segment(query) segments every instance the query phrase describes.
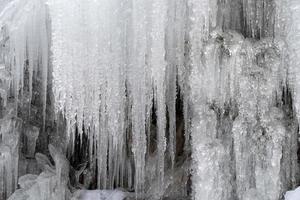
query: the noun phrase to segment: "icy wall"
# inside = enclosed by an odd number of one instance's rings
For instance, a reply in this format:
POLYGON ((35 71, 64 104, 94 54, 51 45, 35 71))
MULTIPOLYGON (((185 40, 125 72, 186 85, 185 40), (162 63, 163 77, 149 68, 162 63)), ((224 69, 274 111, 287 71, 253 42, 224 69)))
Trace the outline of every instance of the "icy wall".
POLYGON ((153 165, 154 169, 153 176, 159 177, 157 191, 164 186, 165 158, 169 159, 170 167, 174 166, 175 159, 176 115, 175 110, 177 68, 182 68, 184 60, 184 41, 185 21, 183 17, 186 11, 184 1, 170 2, 158 0, 154 1, 110 1, 80 1, 72 3, 58 0, 49 2, 50 13, 52 22, 54 93, 57 112, 62 112, 66 119, 67 135, 73 150, 76 131, 82 139, 84 133, 89 136, 90 158, 89 162, 95 164, 90 168, 97 167, 98 177, 97 183, 98 187, 111 189, 117 185, 130 187, 133 182, 136 193, 144 191, 146 163, 146 158, 155 157, 153 165), (150 152, 150 138, 153 115, 155 115, 156 124, 154 152, 150 152), (130 179, 134 173, 134 182, 130 179), (129 149, 133 154, 127 153, 129 149))
MULTIPOLYGON (((48 51, 47 23, 46 6, 42 1, 1 1, 0 6, 1 13, 0 18, 1 33, 0 40, 0 92, 1 104, 0 137, 0 199, 7 199, 17 187, 19 176, 27 173, 26 169, 30 159, 25 159, 25 157, 30 158, 34 158, 35 146, 39 133, 39 128, 30 123, 34 117, 28 117, 31 109, 31 102, 36 100, 31 97, 40 97, 45 100, 47 83, 48 63, 49 62, 48 51), (33 81, 39 77, 43 80, 39 87, 44 88, 39 90, 40 95, 33 95, 33 81), (21 148, 24 154, 20 153, 21 148)), ((40 109, 45 111, 45 104, 42 104, 40 109)))
POLYGON ((292 189, 299 184, 298 143, 298 131, 300 83, 299 76, 299 31, 300 3, 295 0, 97 0, 8 0, 0 3, 1 46, 0 85, 1 110, 0 133, 0 199, 6 199, 15 191, 9 200, 32 199, 59 199, 122 198, 151 199, 240 200, 279 200, 287 190, 292 189))

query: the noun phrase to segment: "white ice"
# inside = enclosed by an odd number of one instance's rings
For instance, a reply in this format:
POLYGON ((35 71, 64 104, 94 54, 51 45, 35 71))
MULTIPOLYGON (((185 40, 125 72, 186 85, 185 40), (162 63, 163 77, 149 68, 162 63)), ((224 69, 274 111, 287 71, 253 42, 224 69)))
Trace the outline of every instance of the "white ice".
POLYGON ((299 200, 300 198, 300 187, 299 187, 294 190, 286 192, 286 194, 284 196, 285 200, 299 200))

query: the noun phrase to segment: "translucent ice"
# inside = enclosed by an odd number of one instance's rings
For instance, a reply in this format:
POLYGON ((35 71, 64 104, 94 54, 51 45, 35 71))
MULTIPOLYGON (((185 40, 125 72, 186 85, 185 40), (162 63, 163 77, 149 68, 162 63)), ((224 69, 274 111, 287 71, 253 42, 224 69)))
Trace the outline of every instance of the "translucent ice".
POLYGON ((1 156, 0 163, 0 198, 6 198, 14 191, 17 186, 18 170, 19 157, 20 127, 20 122, 8 116, 0 120, 0 158, 1 156))
POLYGON ((28 126, 25 130, 25 142, 24 144, 26 148, 26 156, 29 157, 34 157, 35 152, 36 144, 39 134, 39 128, 34 126, 28 126))
MULTIPOLYGON (((126 175, 125 169, 129 167, 124 154, 128 147, 133 154, 134 165, 129 168, 135 170, 134 184, 136 192, 144 191, 145 173, 145 162, 147 155, 147 135, 151 126, 152 115, 157 115, 157 149, 158 159, 156 165, 156 173, 161 178, 160 185, 163 181, 165 166, 165 152, 167 148, 166 133, 166 98, 167 82, 166 78, 167 63, 165 59, 165 40, 168 9, 166 1, 160 0, 151 1, 133 0, 125 3, 119 0, 107 1, 82 1, 72 3, 68 1, 52 0, 48 2, 52 21, 54 93, 57 112, 62 112, 67 120, 67 135, 68 141, 73 147, 76 129, 81 137, 84 133, 89 135, 90 146, 95 145, 96 151, 90 150, 90 157, 92 162, 97 163, 98 171, 97 184, 99 188, 112 189, 115 184, 128 184, 132 181, 128 179, 124 182, 126 175), (129 147, 124 142, 129 136, 131 141, 129 147), (81 13, 74 16, 74 12, 81 13), (151 113, 153 106, 155 113, 151 113)), ((174 162, 175 107, 176 90, 175 81, 171 79, 173 84, 167 88, 172 90, 172 103, 169 107, 172 118, 172 132, 173 136, 170 140, 172 144, 170 154, 174 162)), ((175 70, 174 65, 168 69, 173 71, 171 77, 175 78, 175 70)))
POLYGON ((38 176, 36 175, 29 174, 25 175, 19 178, 18 183, 21 188, 24 189, 30 188, 34 183, 35 185, 36 180, 38 176))
MULTIPOLYGON (((12 96, 15 98, 16 106, 18 105, 17 101, 21 98, 23 94, 26 70, 28 70, 29 75, 28 79, 29 79, 28 89, 30 102, 32 97, 32 89, 33 79, 37 78, 38 74, 42 81, 42 85, 41 96, 43 104, 43 112, 45 117, 47 82, 48 67, 49 57, 48 52, 49 48, 48 43, 48 36, 47 15, 46 6, 43 0, 23 1, 25 0, 13 0, 11 1, 6 1, 5 7, 0 11, 1 43, 1 54, 0 61, 5 67, 11 74, 12 82, 10 86, 12 91, 12 96)), ((0 77, 4 76, 0 73, 0 77)), ((6 96, 10 96, 9 92, 6 96)))
POLYGON ((18 200, 22 199, 33 200, 66 200, 71 198, 70 192, 67 187, 67 183, 69 180, 69 165, 64 155, 61 153, 60 148, 49 145, 49 150, 52 157, 55 163, 55 170, 50 167, 48 162, 49 160, 39 154, 38 155, 39 160, 44 160, 39 162, 49 167, 45 167, 43 172, 37 175, 28 174, 20 177, 18 182, 21 189, 16 190, 13 195, 8 199, 13 200, 18 200))

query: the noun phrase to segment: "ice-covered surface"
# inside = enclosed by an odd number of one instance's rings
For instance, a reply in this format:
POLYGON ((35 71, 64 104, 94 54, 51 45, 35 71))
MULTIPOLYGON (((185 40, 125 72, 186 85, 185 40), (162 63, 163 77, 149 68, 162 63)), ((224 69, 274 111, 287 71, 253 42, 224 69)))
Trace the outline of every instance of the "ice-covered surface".
POLYGON ((114 190, 80 190, 76 192, 72 198, 72 200, 96 200, 94 199, 101 200, 124 200, 126 196, 122 191, 114 190))
MULTIPOLYGON (((27 97, 31 103, 33 87, 33 80, 39 76, 42 80, 40 94, 40 96, 43 103, 43 115, 45 119, 46 100, 47 92, 47 79, 48 71, 49 53, 48 30, 49 26, 48 21, 45 2, 41 0, 25 1, 27 0, 12 0, 7 2, 4 8, 0 10, 0 16, 1 38, 0 36, 1 50, 0 63, 10 74, 11 78, 10 91, 7 91, 7 97, 14 97, 17 109, 19 100, 26 102, 27 97), (23 95, 28 92, 28 97, 23 95), (28 83, 24 86, 26 82, 28 79, 28 83)), ((0 76, 4 75, 2 72, 0 76)))
POLYGON ((293 86, 294 90, 294 95, 293 93, 295 104, 295 108, 297 113, 298 119, 299 121, 300 106, 299 97, 300 93, 300 89, 299 85, 300 83, 300 79, 299 75, 300 73, 299 69, 300 59, 299 40, 300 36, 299 32, 300 28, 299 22, 300 18, 300 5, 299 1, 295 0, 290 0, 292 1, 289 1, 290 10, 290 14, 289 16, 291 21, 289 25, 290 25, 288 31, 289 29, 287 40, 290 50, 290 61, 291 71, 290 84, 293 86))
POLYGON ((145 174, 145 160, 147 156, 147 137, 150 133, 151 116, 156 114, 157 120, 156 145, 157 152, 156 169, 156 175, 161 178, 159 184, 163 185, 165 156, 167 147, 166 134, 166 89, 170 89, 173 96, 173 103, 169 104, 172 121, 170 129, 172 137, 169 154, 174 162, 175 112, 176 83, 174 79, 170 83, 164 78, 168 75, 175 77, 174 71, 176 66, 168 67, 165 58, 165 47, 166 28, 168 10, 166 1, 158 0, 152 1, 134 0, 130 2, 122 3, 118 0, 100 2, 96 1, 79 1, 79 5, 68 1, 54 0, 48 2, 52 21, 54 90, 56 107, 57 111, 62 112, 67 120, 67 132, 68 138, 73 148, 76 129, 81 137, 84 131, 90 135, 90 146, 95 145, 96 149, 93 159, 97 158, 98 174, 98 187, 112 189, 114 184, 130 185, 130 179, 126 177, 127 172, 125 170, 132 166, 127 165, 129 157, 124 154, 128 149, 133 152, 135 176, 134 187, 137 192, 144 190, 145 174), (126 146, 126 133, 130 136, 131 142, 130 146, 126 146), (155 113, 152 113, 152 106, 155 106, 155 113), (130 133, 125 131, 131 129, 130 133))
MULTIPOLYGON (((187 190, 191 183, 194 200, 277 200, 283 197, 285 191, 296 186, 300 167, 297 162, 298 140, 298 124, 295 115, 299 116, 300 83, 299 74, 299 30, 300 4, 298 0, 273 0, 269 1, 251 0, 128 0, 85 0, 47 0, 47 6, 43 0, 8 0, 0 2, 0 102, 1 108, 0 157, 0 198, 6 198, 16 189, 17 169, 18 162, 23 164, 19 169, 19 188, 9 199, 56 200, 70 199, 73 191, 84 186, 108 190, 78 190, 73 198, 85 199, 98 198, 123 199, 125 193, 113 189, 117 187, 123 187, 136 192, 136 197, 149 199, 174 198, 191 195, 187 190), (52 128, 56 130, 56 144, 64 144, 62 149, 49 145, 49 152, 55 164, 45 155, 36 152, 36 143, 39 137, 49 138, 44 127, 37 127, 37 121, 24 120, 24 155, 19 156, 19 134, 14 121, 19 112, 17 108, 23 104, 35 104, 43 109, 43 125, 45 125, 46 113, 47 96, 51 97, 51 92, 47 93, 47 84, 52 77, 55 108, 57 118, 52 128), (88 163, 77 172, 69 165, 81 159, 88 163), (179 155, 188 161, 191 153, 192 162, 179 162, 179 155), (39 85, 39 95, 32 94, 35 86, 39 85), (178 149, 178 140, 185 145, 178 149), (41 98, 41 104, 36 103, 36 98, 41 98), (49 54, 51 36, 51 60, 49 54), (192 177, 189 181, 190 166, 192 177), (75 177, 69 178, 73 172, 75 177)), ((47 150, 46 146, 38 149, 47 150)))
MULTIPOLYGON (((244 32, 238 33, 239 27, 234 24, 226 24, 226 19, 236 12, 223 12, 225 26, 220 28, 218 18, 220 10, 214 10, 213 1, 196 1, 191 17, 191 56, 192 72, 190 77, 192 117, 192 155, 194 163, 193 180, 193 191, 196 199, 260 199, 265 200, 280 199, 284 191, 295 185, 298 170, 297 157, 297 127, 284 108, 285 100, 281 101, 278 97, 285 93, 286 84, 290 79, 290 63, 287 56, 290 47, 286 45, 286 31, 280 20, 286 19, 286 23, 290 23, 290 15, 285 1, 280 2, 270 2, 259 8, 259 1, 242 1, 242 6, 245 17, 244 32), (275 27, 268 27, 269 19, 275 19, 275 27), (277 4, 275 13, 270 9, 277 4), (202 5, 206 5, 211 9, 206 9, 202 5), (210 17, 206 18, 209 14, 204 13, 210 11, 210 17), (198 15, 202 10, 203 15, 198 15), (260 13, 264 13, 267 19, 260 13), (225 189, 221 185, 226 185, 225 189), (225 29, 234 29, 234 31, 225 29)), ((227 10, 234 4, 227 4, 227 10)))
POLYGON ((284 199, 287 200, 298 200, 300 197, 300 189, 299 187, 295 189, 296 190, 286 192, 284 196, 284 199))
POLYGON ((25 128, 25 130, 24 137, 25 135, 24 141, 25 139, 24 144, 27 149, 25 150, 27 158, 28 157, 34 157, 35 153, 35 151, 37 139, 39 135, 39 131, 40 131, 38 127, 33 126, 29 126, 25 128))
POLYGON ((54 147, 53 145, 49 145, 49 150, 55 164, 55 166, 52 165, 45 155, 38 154, 37 158, 39 158, 39 164, 44 168, 42 173, 38 175, 30 174, 25 175, 20 177, 18 181, 20 188, 14 192, 13 196, 10 196, 9 200, 19 200, 23 199, 30 200, 59 200, 70 199, 71 195, 69 190, 67 186, 69 179, 69 164, 63 153, 61 153, 60 147, 54 147))
POLYGON ((0 120, 0 198, 5 199, 15 190, 17 186, 18 172, 19 154, 20 136, 20 126, 21 122, 18 120, 11 117, 7 116, 9 118, 4 118, 0 120))
MULTIPOLYGON (((0 144, 1 148, 0 153, 1 157, 0 166, 1 175, 0 176, 0 199, 7 199, 10 194, 16 189, 19 169, 19 163, 22 164, 20 168, 24 167, 22 161, 18 161, 22 159, 20 147, 27 147, 28 152, 28 156, 34 157, 35 146, 38 131, 34 130, 29 134, 30 131, 21 130, 23 123, 22 119, 18 118, 18 107, 23 104, 25 93, 29 93, 29 102, 31 101, 32 93, 33 77, 37 77, 37 74, 43 72, 47 74, 48 57, 47 53, 48 49, 47 44, 48 39, 46 27, 46 7, 43 1, 5 0, 0 2, 0 57, 0 97, 1 101, 0 132, 0 144), (27 143, 21 144, 23 141, 21 135, 25 131, 27 143), (24 85, 27 79, 29 84, 24 85), (38 69, 39 64, 44 65, 38 69)), ((45 89, 41 96, 45 99, 46 95, 45 89)), ((41 76, 47 82, 47 76, 41 76)), ((44 88, 47 86, 44 83, 44 88)))

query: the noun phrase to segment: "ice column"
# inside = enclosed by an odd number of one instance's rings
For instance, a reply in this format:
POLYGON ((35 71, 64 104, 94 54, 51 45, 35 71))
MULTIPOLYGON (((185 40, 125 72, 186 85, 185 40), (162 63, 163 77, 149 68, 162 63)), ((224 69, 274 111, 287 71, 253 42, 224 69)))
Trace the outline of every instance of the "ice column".
POLYGON ((165 80, 166 74, 165 49, 165 31, 167 11, 167 5, 165 0, 156 0, 152 2, 152 11, 151 15, 152 29, 150 34, 151 36, 151 47, 150 62, 152 74, 154 95, 154 103, 156 108, 157 122, 157 152, 158 156, 157 165, 158 175, 161 179, 160 184, 163 184, 164 172, 164 162, 166 146, 166 139, 165 135, 166 129, 166 84, 165 80))
POLYGON ((0 158, 1 156, 0 163, 0 198, 6 199, 17 187, 18 171, 19 152, 20 132, 21 122, 17 120, 10 118, 3 118, 0 122, 0 158))
POLYGON ((300 112, 300 104, 299 99, 300 89, 299 85, 300 81, 300 73, 299 69, 300 61, 300 53, 299 42, 300 36, 299 32, 300 28, 299 22, 300 18, 300 4, 297 0, 292 0, 288 2, 289 8, 289 12, 285 12, 283 15, 284 19, 288 20, 290 22, 290 26, 288 30, 287 41, 289 46, 290 52, 290 70, 291 72, 289 78, 291 84, 294 88, 294 97, 295 107, 297 115, 299 122, 300 112))
POLYGON ((134 155, 134 160, 136 169, 135 172, 135 189, 140 193, 143 189, 145 179, 145 175, 144 171, 145 167, 146 143, 146 128, 145 130, 146 115, 151 113, 145 113, 151 111, 151 105, 150 107, 151 100, 148 98, 151 93, 152 92, 147 90, 147 89, 151 83, 148 77, 150 72, 148 68, 146 60, 147 44, 147 31, 146 27, 147 25, 146 21, 147 5, 146 1, 142 0, 133 0, 131 5, 132 13, 132 32, 128 40, 133 42, 128 47, 132 46, 132 51, 129 51, 130 58, 128 65, 128 78, 132 101, 131 117, 132 121, 132 151, 134 155))
POLYGON ((35 154, 36 143, 39 135, 39 128, 34 126, 29 126, 25 129, 24 138, 24 143, 26 150, 26 156, 29 157, 33 158, 35 154))
MULTIPOLYGON (((98 162, 98 186, 104 188, 111 188, 122 182, 125 173, 124 169, 128 155, 123 156, 127 149, 131 148, 134 157, 135 177, 135 188, 137 192, 143 190, 145 177, 145 164, 147 145, 146 136, 151 125, 152 105, 155 109, 157 120, 157 173, 163 183, 166 145, 166 95, 167 87, 172 90, 172 103, 169 107, 172 114, 172 153, 172 160, 174 160, 175 110, 176 87, 175 78, 176 70, 173 64, 170 68, 172 85, 168 85, 166 78, 167 74, 167 63, 165 59, 165 41, 167 17, 168 12, 167 1, 157 0, 153 2, 136 0, 124 2, 118 0, 110 1, 80 1, 76 4, 65 0, 50 0, 49 5, 52 20, 54 92, 56 108, 56 112, 62 112, 67 120, 67 137, 72 149, 74 145, 75 134, 77 130, 80 136, 84 133, 88 135, 91 147, 96 144, 96 158, 91 155, 91 160, 98 162), (125 140, 129 136, 131 141, 129 145, 125 146, 125 140)), ((90 154, 94 153, 91 149, 90 154)))

